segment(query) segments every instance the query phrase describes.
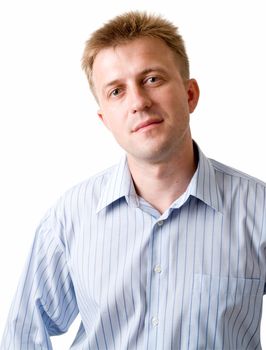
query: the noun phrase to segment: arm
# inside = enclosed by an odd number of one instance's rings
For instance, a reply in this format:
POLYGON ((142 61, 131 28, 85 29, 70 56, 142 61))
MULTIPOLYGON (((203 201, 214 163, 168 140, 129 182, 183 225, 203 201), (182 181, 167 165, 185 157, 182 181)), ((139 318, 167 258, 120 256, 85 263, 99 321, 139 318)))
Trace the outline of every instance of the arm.
POLYGON ((67 263, 64 243, 60 238, 60 233, 62 226, 56 220, 54 215, 50 212, 44 219, 36 233, 34 243, 23 274, 21 279, 9 314, 0 349, 3 350, 15 350, 52 349, 50 336, 65 333, 78 313, 78 309, 73 286, 69 272, 67 263))

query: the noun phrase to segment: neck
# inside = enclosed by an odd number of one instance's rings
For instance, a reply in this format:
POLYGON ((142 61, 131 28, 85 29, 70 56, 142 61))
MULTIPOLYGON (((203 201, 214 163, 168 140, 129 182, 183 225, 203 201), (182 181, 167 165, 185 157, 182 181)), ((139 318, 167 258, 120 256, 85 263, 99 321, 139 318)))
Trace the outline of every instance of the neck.
POLYGON ((143 198, 161 213, 168 209, 171 204, 185 192, 190 181, 197 167, 197 156, 194 151, 192 139, 185 147, 174 154, 166 160, 159 163, 151 163, 143 161, 139 161, 131 156, 127 155, 128 164, 135 186, 137 194, 143 198))

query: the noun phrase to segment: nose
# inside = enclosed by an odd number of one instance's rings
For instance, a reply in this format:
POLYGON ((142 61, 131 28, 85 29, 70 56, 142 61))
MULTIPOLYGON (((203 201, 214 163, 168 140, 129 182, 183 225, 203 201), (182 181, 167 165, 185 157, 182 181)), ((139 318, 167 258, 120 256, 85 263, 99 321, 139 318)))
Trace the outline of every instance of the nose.
POLYGON ((152 101, 146 90, 140 86, 135 86, 130 88, 130 110, 132 114, 134 114, 138 112, 146 110, 150 108, 152 104, 152 101))

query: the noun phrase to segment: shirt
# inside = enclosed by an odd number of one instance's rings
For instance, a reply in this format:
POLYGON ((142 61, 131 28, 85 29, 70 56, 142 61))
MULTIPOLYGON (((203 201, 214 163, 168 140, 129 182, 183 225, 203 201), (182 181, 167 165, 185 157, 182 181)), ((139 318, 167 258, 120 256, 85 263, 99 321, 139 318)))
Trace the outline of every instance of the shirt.
POLYGON ((10 312, 2 343, 1 350, 19 350, 52 349, 50 337, 65 332, 79 312, 82 322, 71 349, 110 350, 167 350, 222 349, 227 350, 260 349, 260 324, 265 283, 266 263, 265 184, 243 173, 209 159, 199 150, 198 167, 184 194, 179 198, 162 214, 145 201, 137 196, 125 157, 116 165, 69 190, 46 215, 38 228, 30 255, 10 312))

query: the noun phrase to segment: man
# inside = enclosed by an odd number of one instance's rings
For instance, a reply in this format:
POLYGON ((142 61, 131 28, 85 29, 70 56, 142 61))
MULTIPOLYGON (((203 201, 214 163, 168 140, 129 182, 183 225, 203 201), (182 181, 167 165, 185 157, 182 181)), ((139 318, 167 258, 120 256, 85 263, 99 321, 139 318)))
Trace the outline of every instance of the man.
POLYGON ((266 263, 265 184, 251 177, 205 157, 191 137, 189 117, 197 106, 199 90, 196 80, 190 79, 188 60, 183 41, 176 28, 163 18, 132 11, 115 18, 94 33, 86 44, 82 62, 93 93, 99 104, 99 117, 125 151, 125 156, 120 163, 69 190, 47 214, 38 229, 28 262, 11 309, 1 349, 51 349, 50 336, 65 333, 79 312, 82 322, 71 349, 156 349, 160 350, 177 349, 260 349, 260 322, 265 282, 266 263))

